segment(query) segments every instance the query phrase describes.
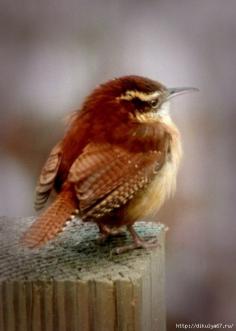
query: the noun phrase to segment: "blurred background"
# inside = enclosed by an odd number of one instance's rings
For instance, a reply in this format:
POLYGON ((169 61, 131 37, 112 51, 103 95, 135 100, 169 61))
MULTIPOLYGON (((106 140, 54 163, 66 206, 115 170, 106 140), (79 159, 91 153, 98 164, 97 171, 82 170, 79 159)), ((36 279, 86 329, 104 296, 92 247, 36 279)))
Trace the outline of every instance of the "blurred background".
POLYGON ((34 187, 40 170, 51 148, 63 134, 64 126, 63 118, 73 110, 78 109, 84 97, 98 84, 116 76, 136 74, 159 80, 169 87, 184 86, 194 86, 200 88, 200 93, 188 95, 174 99, 172 106, 173 117, 182 132, 184 149, 184 158, 178 180, 178 188, 176 196, 164 206, 159 214, 159 220, 169 226, 167 241, 167 276, 168 330, 175 330, 175 323, 185 322, 236 323, 236 285, 236 239, 235 198, 236 194, 235 171, 235 151, 236 87, 236 2, 232 0, 225 1, 217 0, 197 1, 193 0, 99 1, 76 0, 46 1, 24 0, 20 1, 0 0, 0 102, 0 215, 27 216, 34 214, 33 205, 34 187))

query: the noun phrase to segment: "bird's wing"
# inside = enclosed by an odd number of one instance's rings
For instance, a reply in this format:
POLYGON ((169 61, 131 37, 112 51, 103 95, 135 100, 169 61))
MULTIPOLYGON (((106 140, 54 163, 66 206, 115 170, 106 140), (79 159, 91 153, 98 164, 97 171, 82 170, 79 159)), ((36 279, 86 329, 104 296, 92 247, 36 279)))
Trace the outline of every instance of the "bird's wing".
POLYGON ((51 191, 54 185, 54 181, 56 177, 61 161, 62 156, 61 147, 61 142, 59 142, 52 150, 45 164, 42 169, 36 188, 36 192, 35 201, 34 205, 36 210, 38 210, 42 208, 46 202, 51 191))
POLYGON ((165 158, 166 150, 163 145, 163 150, 133 153, 121 147, 108 144, 91 144, 86 147, 81 155, 76 159, 71 168, 69 173, 68 180, 74 184, 77 197, 79 200, 81 214, 88 218, 99 218, 112 210, 125 204, 140 190, 145 187, 162 166, 165 158))

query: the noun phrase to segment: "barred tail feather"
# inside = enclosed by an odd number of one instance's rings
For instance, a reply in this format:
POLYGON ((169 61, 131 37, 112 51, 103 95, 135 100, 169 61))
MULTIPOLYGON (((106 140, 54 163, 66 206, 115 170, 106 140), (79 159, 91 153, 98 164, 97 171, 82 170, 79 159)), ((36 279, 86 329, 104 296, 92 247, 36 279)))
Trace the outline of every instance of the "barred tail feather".
POLYGON ((52 150, 41 172, 37 185, 36 189, 35 204, 35 208, 36 210, 40 210, 45 204, 48 198, 50 193, 54 186, 55 181, 61 161, 62 156, 61 149, 61 142, 59 142, 52 150))
POLYGON ((55 237, 58 233, 62 231, 64 226, 70 218, 76 207, 76 200, 73 193, 69 191, 65 191, 60 193, 56 199, 49 208, 45 210, 31 226, 26 232, 23 236, 21 242, 26 246, 30 248, 34 248, 39 247, 55 237))

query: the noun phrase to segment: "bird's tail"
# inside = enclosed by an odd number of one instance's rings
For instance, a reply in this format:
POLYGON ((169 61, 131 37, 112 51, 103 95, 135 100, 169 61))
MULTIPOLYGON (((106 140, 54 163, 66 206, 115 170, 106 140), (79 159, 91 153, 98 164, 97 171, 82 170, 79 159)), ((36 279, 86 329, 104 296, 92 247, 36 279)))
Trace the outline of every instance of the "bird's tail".
POLYGON ((22 238, 21 241, 24 245, 30 248, 35 248, 41 246, 47 242, 55 237, 58 233, 62 231, 67 222, 73 218, 72 214, 77 212, 76 207, 77 206, 74 192, 71 190, 65 190, 60 193, 55 200, 37 219, 25 233, 22 238))

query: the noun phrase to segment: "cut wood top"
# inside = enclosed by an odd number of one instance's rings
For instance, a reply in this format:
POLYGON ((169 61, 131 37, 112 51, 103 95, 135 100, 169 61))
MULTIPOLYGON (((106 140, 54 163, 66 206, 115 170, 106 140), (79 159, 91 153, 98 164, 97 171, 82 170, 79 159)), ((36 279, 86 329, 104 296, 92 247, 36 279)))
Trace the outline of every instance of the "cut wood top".
POLYGON ((141 272, 145 272, 147 263, 152 259, 164 252, 164 235, 166 229, 164 225, 159 223, 142 222, 136 223, 135 228, 142 237, 158 235, 160 246, 152 250, 139 249, 119 255, 111 255, 112 248, 127 244, 131 241, 129 234, 123 236, 118 238, 113 238, 101 246, 97 243, 98 231, 96 224, 86 223, 82 223, 77 218, 55 239, 42 248, 32 250, 24 247, 18 242, 23 233, 34 220, 34 217, 22 218, 14 218, 0 217, 0 281, 9 280, 75 280, 104 279, 113 280, 119 278, 127 278, 139 276, 141 272))

